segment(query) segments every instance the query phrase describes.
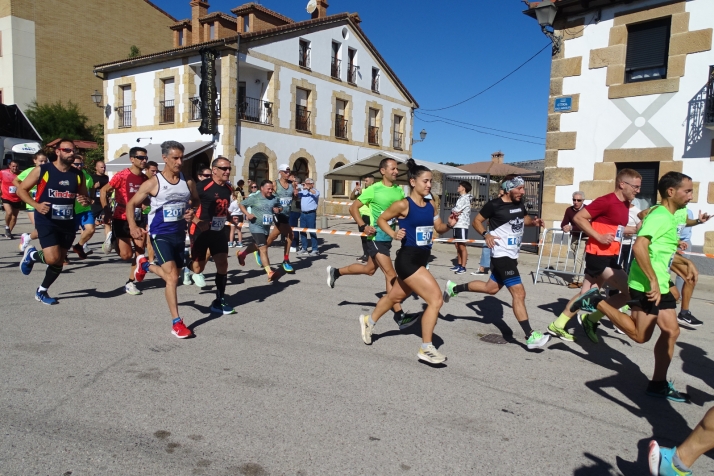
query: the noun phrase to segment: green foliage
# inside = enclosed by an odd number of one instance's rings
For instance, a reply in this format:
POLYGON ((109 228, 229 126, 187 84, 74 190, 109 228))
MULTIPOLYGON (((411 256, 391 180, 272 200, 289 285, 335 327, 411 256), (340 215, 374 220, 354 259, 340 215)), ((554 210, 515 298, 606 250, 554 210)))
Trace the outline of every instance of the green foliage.
POLYGON ((88 117, 80 112, 77 105, 70 101, 65 105, 61 101, 51 104, 39 104, 34 100, 25 112, 26 115, 46 143, 58 138, 63 137, 70 139, 76 139, 91 140, 92 135, 91 128, 87 126, 88 117))
POLYGON ((139 56, 142 54, 141 53, 138 47, 134 45, 133 44, 130 48, 130 52, 128 56, 128 59, 134 58, 139 56))
POLYGON ((85 163, 88 173, 95 174, 95 165, 97 161, 105 160, 104 153, 104 129, 103 125, 98 124, 91 127, 92 137, 92 141, 96 142, 98 147, 95 149, 90 149, 86 151, 86 158, 85 163))
POLYGON ((465 164, 461 164, 453 162, 439 162, 439 164, 444 165, 452 166, 454 167, 458 167, 465 164))

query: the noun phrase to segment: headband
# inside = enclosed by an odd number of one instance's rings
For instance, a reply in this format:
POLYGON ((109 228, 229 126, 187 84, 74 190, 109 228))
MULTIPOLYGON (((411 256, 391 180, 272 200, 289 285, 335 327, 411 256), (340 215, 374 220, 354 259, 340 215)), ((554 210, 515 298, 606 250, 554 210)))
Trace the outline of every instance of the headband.
POLYGON ((501 187, 504 191, 508 193, 509 192, 513 189, 521 186, 524 185, 524 181, 520 175, 509 180, 503 182, 501 186, 501 187))

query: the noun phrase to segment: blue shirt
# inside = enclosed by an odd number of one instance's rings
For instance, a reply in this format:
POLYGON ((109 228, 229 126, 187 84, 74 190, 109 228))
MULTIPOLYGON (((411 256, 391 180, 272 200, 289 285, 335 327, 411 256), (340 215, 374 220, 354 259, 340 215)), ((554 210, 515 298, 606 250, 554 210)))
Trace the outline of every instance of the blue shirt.
POLYGON ((306 189, 299 191, 298 195, 300 196, 301 204, 301 211, 306 212, 315 211, 317 208, 320 192, 316 189, 313 188, 311 193, 306 189))
MULTIPOLYGON (((680 240, 691 243, 692 229, 692 227, 684 227, 679 237, 680 240)), ((687 215, 689 219, 694 219, 694 215, 692 211, 693 210, 687 209, 687 215)))

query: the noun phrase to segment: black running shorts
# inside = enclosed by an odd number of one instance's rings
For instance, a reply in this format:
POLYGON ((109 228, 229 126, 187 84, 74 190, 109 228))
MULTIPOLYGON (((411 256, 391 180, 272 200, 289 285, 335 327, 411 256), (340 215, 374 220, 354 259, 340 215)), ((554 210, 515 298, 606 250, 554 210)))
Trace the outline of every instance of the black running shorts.
POLYGON ((191 257, 195 260, 205 261, 208 250, 213 257, 221 253, 228 254, 228 227, 224 227, 223 230, 217 231, 213 231, 209 230, 197 233, 192 241, 191 253, 191 257))
POLYGON ((584 274, 588 275, 594 278, 596 278, 602 274, 606 268, 610 268, 614 270, 622 269, 621 265, 618 262, 618 255, 597 255, 586 253, 585 256, 585 265, 584 274))
POLYGON ((7 200, 3 198, 2 201, 3 204, 9 204, 13 210, 18 210, 23 209, 25 205, 23 201, 18 201, 14 202, 14 201, 7 200))
MULTIPOLYGON (((115 218, 112 220, 111 229, 113 236, 117 239, 132 239, 129 226, 127 221, 125 220, 115 218)), ((146 216, 142 214, 142 218, 136 222, 137 226, 144 229, 146 228, 147 221, 144 217, 146 216)))
POLYGON ((418 271, 422 267, 426 267, 432 250, 418 247, 402 246, 397 252, 394 264, 396 273, 399 279, 405 280, 418 271))
POLYGON ((632 300, 639 301, 639 306, 635 304, 635 307, 639 307, 649 315, 658 315, 659 310, 676 309, 676 301, 672 293, 670 292, 661 295, 661 297, 659 305, 655 305, 654 301, 649 301, 645 292, 640 291, 629 288, 630 295, 632 300))
POLYGON ((289 217, 283 214, 275 214, 274 217, 276 225, 285 225, 289 226, 289 217))
POLYGON ((181 234, 152 235, 151 241, 155 254, 155 258, 159 265, 172 261, 176 263, 176 267, 180 269, 184 267, 185 243, 185 236, 182 232, 181 234))
POLYGON ((390 253, 392 242, 390 241, 378 241, 374 240, 369 242, 366 249, 368 256, 375 258, 377 254, 381 254, 385 256, 390 257, 390 253))
POLYGON ((466 228, 454 228, 453 231, 453 238, 455 239, 464 240, 468 239, 468 229, 466 228))
POLYGON ((517 260, 509 257, 491 257, 491 274, 490 279, 502 286, 504 285, 508 288, 522 283, 519 271, 517 266, 518 262, 517 260))
POLYGON ((76 236, 76 233, 73 228, 62 229, 58 227, 48 226, 38 223, 36 228, 40 245, 42 249, 58 246, 63 249, 67 250, 71 248, 76 236))

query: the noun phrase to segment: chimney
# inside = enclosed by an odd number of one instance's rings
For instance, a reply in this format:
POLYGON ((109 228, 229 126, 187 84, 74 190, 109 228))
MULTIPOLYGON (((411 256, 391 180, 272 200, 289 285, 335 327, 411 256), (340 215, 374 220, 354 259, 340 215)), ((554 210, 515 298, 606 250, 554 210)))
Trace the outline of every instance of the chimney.
POLYGON ((201 17, 206 16, 208 12, 209 4, 201 0, 192 0, 190 3, 192 15, 191 16, 191 23, 192 37, 191 44, 201 43, 203 40, 202 29, 199 20, 201 17))
POLYGON ((329 6, 327 0, 317 0, 317 7, 314 12, 313 12, 311 17, 312 19, 323 18, 327 16, 327 9, 329 6))
POLYGON ((492 153, 492 161, 493 163, 502 164, 504 163, 504 154, 500 151, 492 153))

